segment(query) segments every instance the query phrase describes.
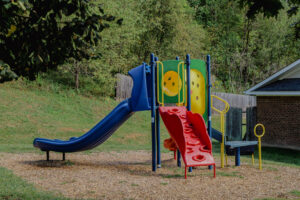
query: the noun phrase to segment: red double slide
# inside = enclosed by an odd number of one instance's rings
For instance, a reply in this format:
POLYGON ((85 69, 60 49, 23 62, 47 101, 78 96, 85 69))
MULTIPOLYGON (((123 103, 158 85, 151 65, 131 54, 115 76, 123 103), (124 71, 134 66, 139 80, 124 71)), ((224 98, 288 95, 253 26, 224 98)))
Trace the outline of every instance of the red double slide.
POLYGON ((212 146, 211 141, 207 132, 205 122, 201 115, 192 113, 192 112, 186 110, 186 107, 159 107, 160 114, 169 133, 176 144, 177 147, 181 153, 183 160, 185 164, 185 178, 187 177, 186 173, 187 167, 202 166, 208 166, 210 165, 214 166, 214 177, 216 176, 215 167, 215 163, 214 159, 212 155, 212 146))

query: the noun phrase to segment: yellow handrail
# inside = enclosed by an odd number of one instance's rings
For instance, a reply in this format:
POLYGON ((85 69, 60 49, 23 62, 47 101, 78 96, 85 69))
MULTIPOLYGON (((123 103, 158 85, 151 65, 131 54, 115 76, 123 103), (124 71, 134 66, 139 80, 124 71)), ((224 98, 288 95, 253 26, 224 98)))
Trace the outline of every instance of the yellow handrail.
POLYGON ((162 104, 163 107, 164 105, 164 95, 163 86, 162 89, 162 102, 160 102, 160 98, 158 97, 160 97, 159 82, 159 66, 160 64, 162 68, 161 71, 161 78, 162 78, 161 82, 163 85, 164 81, 164 77, 163 74, 164 68, 163 63, 160 61, 156 61, 157 65, 157 101, 162 104))
POLYGON ((211 95, 212 99, 211 97, 211 105, 212 109, 220 113, 224 113, 228 112, 229 108, 230 108, 229 103, 225 100, 215 95, 211 95), (219 100, 225 104, 225 106, 223 110, 220 110, 213 106, 213 99, 215 98, 219 100))
POLYGON ((184 88, 185 84, 185 76, 184 71, 185 73, 184 68, 184 62, 179 62, 177 67, 178 73, 178 105, 179 105, 184 102, 185 86, 184 88), (181 86, 182 84, 183 94, 183 100, 181 103, 180 99, 181 101, 180 96, 181 96, 180 93, 180 86, 179 88, 180 84, 180 64, 182 68, 182 75, 183 79, 182 82, 181 86))
MULTIPOLYGON (((164 92, 163 88, 164 78, 164 66, 162 62, 160 61, 156 61, 157 65, 157 96, 158 102, 162 105, 160 106, 164 106, 164 92), (159 90, 160 83, 159 85, 160 78, 162 79, 161 82, 161 89, 162 101, 160 101, 160 88, 159 90), (159 68, 161 65, 161 78, 159 75, 159 68)), ((184 62, 179 62, 177 66, 178 74, 177 72, 178 78, 178 105, 184 103, 184 96, 182 101, 181 102, 180 91, 180 86, 179 88, 180 82, 180 64, 182 68, 183 84, 182 82, 183 92, 183 96, 185 93, 185 86, 184 88, 185 79, 184 62)))
POLYGON ((265 128, 263 124, 259 123, 254 127, 254 133, 257 138, 258 138, 258 142, 259 158, 259 169, 262 170, 262 161, 261 146, 261 137, 263 137, 265 133, 265 128), (262 133, 261 135, 257 135, 257 134, 256 130, 258 126, 262 127, 262 133))
POLYGON ((222 135, 221 150, 221 167, 224 168, 224 158, 225 140, 225 115, 228 111, 230 107, 228 102, 225 100, 217 96, 213 95, 211 95, 211 108, 217 112, 220 113, 221 121, 220 127, 220 131, 222 135), (217 99, 225 104, 224 108, 223 110, 219 110, 219 109, 213 106, 213 100, 214 98, 217 99))

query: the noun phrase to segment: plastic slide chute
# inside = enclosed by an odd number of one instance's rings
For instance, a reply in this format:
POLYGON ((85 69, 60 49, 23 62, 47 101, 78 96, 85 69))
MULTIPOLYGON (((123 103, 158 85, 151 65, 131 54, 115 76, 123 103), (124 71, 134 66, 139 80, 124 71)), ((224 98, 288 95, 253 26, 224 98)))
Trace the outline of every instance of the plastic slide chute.
POLYGON ((132 77, 134 84, 133 86, 131 98, 127 99, 123 101, 116 107, 103 119, 89 131, 83 135, 79 137, 72 137, 68 140, 50 139, 40 138, 36 138, 33 142, 34 147, 38 148, 43 151, 68 152, 74 152, 88 150, 96 147, 101 144, 105 141, 136 111, 150 110, 149 100, 149 80, 148 75, 146 72, 146 67, 148 67, 144 64, 129 71, 129 75, 132 77))
POLYGON ((214 166, 214 177, 215 175, 215 163, 214 159, 212 155, 212 145, 208 134, 206 128, 205 122, 203 118, 200 114, 187 111, 186 107, 160 107, 159 110, 164 123, 172 139, 181 153, 183 160, 185 164, 185 172, 187 167, 200 166, 207 166, 211 165, 214 166))

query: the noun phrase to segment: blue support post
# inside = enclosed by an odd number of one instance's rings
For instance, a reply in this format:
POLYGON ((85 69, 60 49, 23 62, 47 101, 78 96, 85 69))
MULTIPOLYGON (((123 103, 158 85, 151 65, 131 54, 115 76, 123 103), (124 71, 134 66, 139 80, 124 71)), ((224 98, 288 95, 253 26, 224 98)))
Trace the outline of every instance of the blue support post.
MULTIPOLYGON (((159 108, 159 104, 157 100, 156 101, 156 130, 157 150, 157 167, 160 168, 161 168, 161 158, 160 141, 160 121, 159 108)), ((158 83, 158 80, 157 73, 155 73, 155 83, 154 85, 158 83)), ((155 67, 157 71, 158 69, 158 65, 157 67, 156 61, 158 61, 158 57, 155 57, 155 67)), ((157 97, 157 92, 158 92, 155 86, 156 95, 157 97)))
MULTIPOLYGON (((178 148, 177 151, 177 166, 180 167, 181 167, 181 154, 178 148)), ((177 55, 176 60, 179 61, 179 57, 177 55)))
POLYGON ((150 62, 152 78, 152 94, 151 111, 151 122, 152 140, 152 171, 156 171, 156 166, 157 168, 156 161, 156 145, 155 122, 155 111, 156 107, 155 84, 155 64, 154 55, 155 54, 151 53, 150 58, 150 62))
MULTIPOLYGON (((211 73, 210 68, 210 55, 207 55, 206 61, 207 69, 207 81, 208 79, 207 83, 208 87, 207 89, 208 93, 208 113, 207 111, 208 115, 208 132, 211 140, 212 136, 212 132, 211 119, 211 86, 212 88, 210 77, 211 76, 210 73, 211 73)), ((209 169, 212 169, 212 166, 209 166, 209 169)))
POLYGON ((186 64, 187 68, 186 66, 187 74, 187 110, 190 111, 191 109, 191 103, 190 88, 190 56, 188 53, 186 56, 186 64))
POLYGON ((240 147, 236 147, 235 150, 236 155, 235 156, 235 164, 236 166, 240 166, 240 147))
MULTIPOLYGON (((186 56, 186 62, 187 78, 187 110, 190 111, 191 111, 191 97, 190 93, 191 95, 190 90, 190 56, 188 53, 186 56)), ((192 167, 189 167, 189 172, 192 172, 192 167)))

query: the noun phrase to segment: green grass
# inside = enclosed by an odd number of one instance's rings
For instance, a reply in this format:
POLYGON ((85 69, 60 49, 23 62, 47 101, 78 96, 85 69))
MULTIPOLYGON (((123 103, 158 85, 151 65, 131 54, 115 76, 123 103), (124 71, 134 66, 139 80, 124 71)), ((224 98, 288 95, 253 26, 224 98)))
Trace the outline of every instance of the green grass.
POLYGON ((36 189, 33 185, 26 182, 20 178, 16 176, 10 171, 4 168, 0 167, 0 199, 11 200, 21 199, 24 200, 41 199, 45 200, 49 199, 53 200, 54 199, 60 200, 69 199, 67 198, 61 197, 58 195, 56 196, 48 192, 43 192, 39 190, 36 189))
POLYGON ((291 198, 287 198, 292 196, 292 199, 295 199, 295 197, 300 197, 300 191, 298 190, 293 190, 289 192, 286 194, 282 194, 287 197, 284 198, 275 198, 271 197, 259 199, 255 199, 258 200, 280 200, 289 199, 291 198))
POLYGON ((168 185, 168 183, 166 182, 162 182, 159 184, 164 185, 168 185))
POLYGON ((293 190, 289 193, 297 197, 300 197, 300 191, 298 190, 293 190))
MULTIPOLYGON (((95 125, 113 109, 119 103, 111 99, 107 98, 86 97, 70 93, 64 94, 49 92, 35 88, 29 88, 20 86, 16 83, 11 82, 0 85, 0 122, 0 151, 5 152, 32 152, 37 150, 33 148, 32 143, 35 137, 66 139, 84 134, 95 125)), ((150 117, 150 112, 137 112, 123 125, 112 136, 108 141, 93 150, 93 151, 146 150, 151 150, 151 144, 150 117)), ((162 139, 169 137, 163 125, 162 127, 162 139)))

